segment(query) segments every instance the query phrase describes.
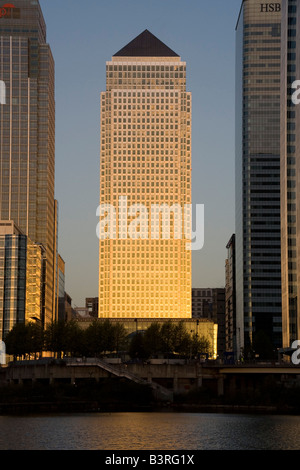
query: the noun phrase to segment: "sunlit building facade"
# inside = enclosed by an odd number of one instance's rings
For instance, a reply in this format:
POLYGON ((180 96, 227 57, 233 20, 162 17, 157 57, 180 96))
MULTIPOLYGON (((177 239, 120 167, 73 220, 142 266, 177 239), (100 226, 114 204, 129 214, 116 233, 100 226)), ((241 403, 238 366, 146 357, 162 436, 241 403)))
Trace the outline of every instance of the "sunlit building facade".
POLYGON ((25 320, 27 322, 34 321, 41 325, 42 319, 43 293, 44 270, 45 262, 45 251, 43 246, 32 243, 26 236, 26 275, 25 320))
POLYGON ((262 332, 272 343, 274 350, 282 345, 281 262, 280 178, 280 84, 281 62, 281 2, 269 3, 258 0, 245 0, 242 4, 236 28, 236 282, 237 348, 240 353, 251 347, 255 333, 262 332))
POLYGON ((186 91, 186 65, 177 54, 146 30, 116 54, 107 65, 107 90, 101 94, 101 155, 100 206, 107 204, 115 209, 116 230, 110 232, 105 240, 100 238, 99 288, 99 316, 109 318, 191 318, 191 252, 187 247, 187 232, 182 228, 190 226, 189 214, 184 218, 184 206, 191 204, 191 94, 186 91), (154 205, 160 206, 164 204, 170 211, 169 236, 162 232, 161 220, 152 218, 154 205), (173 205, 181 209, 181 215, 172 211, 173 205))
POLYGON ((13 220, 26 236, 34 243, 43 245, 45 252, 45 275, 43 289, 43 311, 42 320, 45 325, 52 321, 55 308, 55 299, 52 293, 55 291, 56 235, 55 204, 54 197, 55 158, 55 109, 54 86, 54 62, 50 48, 46 41, 46 27, 39 1, 25 0, 16 0, 11 4, 4 5, 1 9, 0 26, 0 79, 6 86, 6 103, 0 106, 0 220, 13 220))

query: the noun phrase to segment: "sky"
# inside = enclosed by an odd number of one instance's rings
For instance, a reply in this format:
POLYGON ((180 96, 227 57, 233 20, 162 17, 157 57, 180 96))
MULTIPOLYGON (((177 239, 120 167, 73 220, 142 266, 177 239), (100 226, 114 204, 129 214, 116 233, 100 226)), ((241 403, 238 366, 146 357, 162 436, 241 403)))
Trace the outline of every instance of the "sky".
POLYGON ((73 307, 85 306, 85 297, 98 297, 98 239, 96 235, 97 218, 96 211, 99 204, 100 180, 100 93, 106 89, 106 63, 117 52, 143 31, 147 29, 178 54, 187 64, 187 91, 192 92, 192 155, 193 205, 203 204, 205 208, 205 241, 203 249, 193 252, 193 287, 213 288, 225 286, 225 261, 227 254, 226 245, 235 230, 235 146, 235 28, 242 0, 85 0, 40 0, 47 26, 47 41, 50 45, 55 61, 56 107, 56 173, 55 196, 59 204, 59 252, 66 264, 66 291, 73 300, 73 307))

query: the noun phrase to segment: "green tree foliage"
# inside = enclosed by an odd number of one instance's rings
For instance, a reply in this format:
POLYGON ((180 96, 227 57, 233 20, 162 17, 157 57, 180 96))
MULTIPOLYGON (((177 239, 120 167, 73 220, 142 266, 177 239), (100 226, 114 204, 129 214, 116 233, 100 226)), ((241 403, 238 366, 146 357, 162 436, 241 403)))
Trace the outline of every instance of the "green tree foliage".
POLYGON ((181 322, 180 322, 173 327, 173 340, 174 350, 179 354, 186 356, 190 354, 191 354, 191 336, 185 328, 183 323, 181 322))
POLYGON ((191 352, 192 356, 196 356, 199 354, 211 354, 211 349, 209 340, 203 336, 198 336, 197 334, 193 334, 191 338, 191 352))
POLYGON ((32 356, 37 357, 38 354, 40 354, 43 348, 43 342, 44 340, 42 328, 38 324, 32 323, 24 324, 26 323, 17 323, 11 331, 5 336, 6 351, 8 355, 12 355, 15 359, 18 358, 20 359, 32 356))
POLYGON ((37 323, 29 323, 27 326, 27 347, 30 352, 30 355, 33 355, 34 357, 35 358, 40 355, 43 349, 44 339, 44 333, 42 327, 37 323))
POLYGON ((162 347, 161 326, 157 323, 153 323, 145 332, 143 336, 143 342, 147 357, 154 356, 160 354, 163 348, 162 347))
POLYGON ((117 352, 124 351, 127 349, 127 334, 124 325, 120 323, 117 323, 113 325, 112 338, 112 349, 117 352))
POLYGON ((165 353, 170 353, 174 352, 175 347, 174 346, 174 327, 171 321, 162 324, 160 332, 162 345, 162 352, 165 353))
POLYGON ((131 343, 129 352, 131 357, 134 358, 146 359, 160 355, 169 356, 175 354, 177 354, 183 357, 194 357, 201 353, 210 353, 210 343, 205 337, 198 337, 198 335, 187 331, 182 322, 176 324, 170 321, 162 324, 154 323, 144 332, 133 336, 131 343))
POLYGON ((59 322, 54 322, 49 325, 48 326, 45 331, 45 347, 46 351, 50 351, 54 353, 57 358, 61 358, 65 354, 67 353, 69 348, 68 341, 70 337, 69 327, 69 323, 62 321, 57 321, 59 322))
POLYGON ((129 348, 129 354, 131 358, 140 359, 146 359, 149 357, 149 353, 146 349, 145 347, 143 333, 139 332, 135 334, 134 334, 131 340, 129 348))
POLYGON ((101 321, 97 320, 94 320, 83 334, 82 340, 84 344, 84 355, 91 357, 99 357, 105 353, 122 351, 124 347, 126 338, 126 331, 123 325, 118 323, 113 324, 108 320, 101 321))
POLYGON ((146 359, 161 355, 168 356, 178 354, 183 357, 194 357, 200 353, 209 353, 210 345, 208 340, 186 330, 183 323, 167 322, 160 324, 155 322, 144 332, 139 332, 129 339, 123 323, 112 323, 108 320, 95 320, 85 330, 80 328, 76 321, 65 322, 61 321, 52 323, 43 331, 39 325, 34 323, 24 323, 16 324, 8 334, 5 339, 7 354, 12 355, 15 359, 28 357, 35 358, 43 351, 51 352, 55 357, 60 359, 65 356, 80 357, 100 357, 109 353, 128 352, 132 358, 146 359))
POLYGON ((88 328, 85 332, 86 350, 86 355, 91 357, 95 357, 100 356, 106 351, 110 350, 110 344, 112 340, 112 327, 109 321, 101 321, 95 320, 88 328))

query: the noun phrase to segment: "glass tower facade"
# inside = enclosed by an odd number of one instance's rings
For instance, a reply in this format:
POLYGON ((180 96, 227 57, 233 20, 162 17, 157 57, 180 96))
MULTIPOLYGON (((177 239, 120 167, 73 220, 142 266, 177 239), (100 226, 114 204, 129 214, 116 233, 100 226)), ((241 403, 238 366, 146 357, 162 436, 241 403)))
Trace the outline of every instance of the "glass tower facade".
MULTIPOLYGON (((183 217, 178 225, 177 213, 171 208, 182 209, 191 203, 191 94, 186 91, 186 64, 181 58, 158 39, 146 30, 120 51, 107 64, 107 89, 101 96, 101 157, 100 206, 107 204, 116 209, 117 236, 110 236, 100 241, 99 302, 99 316, 113 318, 191 318, 191 251, 186 249, 187 240, 178 235, 183 225, 183 217), (152 218, 154 205, 170 208, 170 237, 162 235, 160 223, 155 226, 152 218), (122 218, 128 219, 128 226, 133 221, 139 228, 132 237, 121 222, 122 218), (125 198, 127 203, 120 206, 120 198, 125 198)), ((187 215, 185 222, 189 225, 191 215, 187 215)))
POLYGON ((236 350, 237 352, 236 343, 236 281, 235 276, 236 272, 235 259, 235 234, 233 234, 228 243, 226 247, 228 255, 225 264, 225 277, 226 281, 225 290, 225 330, 226 348, 226 352, 230 353, 230 352, 234 353, 234 357, 236 358, 236 350))
POLYGON ((40 325, 42 317, 42 295, 43 291, 42 287, 44 260, 44 250, 42 246, 32 243, 30 239, 12 222, 0 221, 0 340, 5 340, 5 336, 13 327, 17 323, 21 323, 27 321, 38 321, 40 325))
POLYGON ((27 237, 19 231, 13 224, 8 223, 7 227, 13 230, 7 230, 5 226, 0 227, 0 340, 4 340, 5 336, 16 323, 25 321, 26 282, 26 268, 27 246, 27 237))
POLYGON ((43 322, 46 324, 52 321, 54 308, 55 264, 56 255, 55 250, 56 231, 54 192, 55 152, 55 109, 54 86, 54 62, 50 48, 46 41, 46 26, 38 0, 15 0, 11 5, 1 7, 0 24, 0 80, 5 83, 6 93, 6 103, 0 106, 0 220, 13 220, 27 237, 35 243, 41 244, 45 249, 45 275, 43 291, 43 322))
POLYGON ((299 308, 299 288, 298 283, 300 278, 299 241, 299 210, 299 176, 299 141, 298 132, 300 120, 299 105, 293 104, 292 95, 295 91, 292 86, 293 82, 299 79, 300 63, 300 30, 299 26, 300 18, 300 2, 296 0, 282 0, 282 59, 281 82, 281 194, 282 232, 282 293, 283 347, 290 347, 293 341, 300 339, 300 324, 298 316, 299 308))
POLYGON ((281 250, 280 246, 281 234, 280 205, 280 83, 281 61, 281 2, 271 3, 263 3, 259 0, 245 0, 242 4, 236 28, 236 283, 237 347, 239 352, 251 346, 255 333, 262 332, 271 340, 274 350, 282 345, 282 313, 281 290, 281 250))

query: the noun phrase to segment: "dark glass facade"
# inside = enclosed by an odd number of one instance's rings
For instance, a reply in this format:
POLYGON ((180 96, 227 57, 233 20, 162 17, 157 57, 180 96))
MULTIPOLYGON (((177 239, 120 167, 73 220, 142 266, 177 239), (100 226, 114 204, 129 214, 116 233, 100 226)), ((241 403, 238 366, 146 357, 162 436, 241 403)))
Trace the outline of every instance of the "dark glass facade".
POLYGON ((299 181, 297 184, 297 174, 299 174, 299 139, 297 131, 300 122, 299 105, 293 104, 292 95, 295 91, 292 86, 294 81, 299 80, 300 62, 300 49, 299 45, 300 35, 299 23, 300 19, 300 2, 296 0, 283 0, 282 5, 282 59, 281 82, 281 186, 282 240, 282 294, 283 306, 282 310, 283 324, 283 347, 290 347, 293 341, 300 338, 300 328, 298 316, 299 306, 298 284, 299 280, 299 239, 297 243, 299 232, 299 196, 299 181))
POLYGON ((251 347, 255 333, 262 332, 271 340, 274 350, 282 345, 281 302, 281 257, 280 240, 281 232, 280 209, 280 81, 281 59, 281 5, 278 1, 273 9, 257 0, 245 0, 241 7, 236 29, 236 270, 237 346, 239 353, 251 347))
POLYGON ((0 288, 3 292, 3 299, 1 328, 3 336, 1 339, 5 339, 5 335, 13 326, 16 323, 25 321, 26 282, 26 268, 27 246, 27 236, 21 235, 7 235, 4 237, 0 237, 0 255, 4 265, 1 268, 1 272, 0 276, 2 283, 0 288))
POLYGON ((33 244, 25 234, 12 222, 0 221, 0 340, 5 340, 6 335, 13 327, 17 323, 22 323, 26 321, 36 321, 40 322, 42 311, 42 272, 44 260, 44 254, 41 245, 33 244))
POLYGON ((225 329, 226 351, 228 353, 233 353, 236 359, 236 289, 236 282, 235 278, 236 274, 235 249, 235 234, 233 234, 228 243, 226 247, 228 255, 226 260, 225 269, 226 278, 225 295, 225 329))
POLYGON ((13 220, 32 241, 43 245, 46 251, 46 261, 45 270, 43 320, 46 324, 52 321, 54 308, 55 264, 56 229, 54 196, 55 134, 54 66, 51 49, 46 42, 46 26, 38 0, 14 0, 14 8, 1 8, 0 25, 0 80, 4 82, 6 87, 6 104, 0 106, 0 220, 13 220))

